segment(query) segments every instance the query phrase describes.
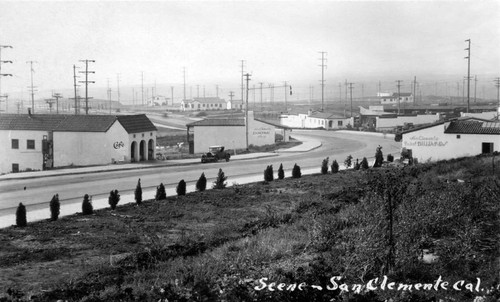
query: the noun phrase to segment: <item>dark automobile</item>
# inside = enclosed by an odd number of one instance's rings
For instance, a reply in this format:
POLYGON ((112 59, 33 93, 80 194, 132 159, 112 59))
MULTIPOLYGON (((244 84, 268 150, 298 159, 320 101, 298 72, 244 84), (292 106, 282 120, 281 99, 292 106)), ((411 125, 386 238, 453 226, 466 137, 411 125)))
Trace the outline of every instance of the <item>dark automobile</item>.
POLYGON ((225 147, 223 146, 210 146, 209 148, 209 152, 206 152, 208 153, 202 155, 201 161, 202 163, 211 162, 216 162, 224 159, 226 162, 230 160, 230 155, 229 153, 225 151, 225 147))

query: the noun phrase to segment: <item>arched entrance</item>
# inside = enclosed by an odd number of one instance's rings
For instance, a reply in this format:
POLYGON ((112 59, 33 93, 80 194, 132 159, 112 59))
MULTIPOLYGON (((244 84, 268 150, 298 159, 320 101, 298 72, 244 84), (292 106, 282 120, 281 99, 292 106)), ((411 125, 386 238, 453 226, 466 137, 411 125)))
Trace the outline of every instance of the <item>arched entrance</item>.
POLYGON ((137 161, 137 143, 134 141, 133 141, 130 148, 130 152, 131 162, 133 162, 137 161))
POLYGON ((140 143, 139 150, 139 155, 140 161, 144 161, 146 158, 145 159, 146 149, 146 144, 144 140, 143 139, 140 143))
POLYGON ((148 160, 154 160, 155 158, 155 151, 154 140, 152 139, 151 138, 148 142, 148 160))
POLYGON ((328 127, 331 129, 333 125, 333 121, 330 120, 328 123, 328 127))

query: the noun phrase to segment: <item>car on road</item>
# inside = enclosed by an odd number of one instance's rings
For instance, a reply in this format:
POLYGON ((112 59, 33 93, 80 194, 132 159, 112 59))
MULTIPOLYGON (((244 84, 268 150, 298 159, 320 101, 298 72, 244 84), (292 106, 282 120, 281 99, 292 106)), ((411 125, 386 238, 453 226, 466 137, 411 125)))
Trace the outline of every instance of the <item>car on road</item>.
POLYGON ((201 162, 203 163, 212 162, 216 162, 224 159, 226 162, 230 160, 230 155, 229 153, 225 151, 225 147, 223 146, 210 146, 209 148, 209 152, 206 152, 208 153, 202 155, 201 162))

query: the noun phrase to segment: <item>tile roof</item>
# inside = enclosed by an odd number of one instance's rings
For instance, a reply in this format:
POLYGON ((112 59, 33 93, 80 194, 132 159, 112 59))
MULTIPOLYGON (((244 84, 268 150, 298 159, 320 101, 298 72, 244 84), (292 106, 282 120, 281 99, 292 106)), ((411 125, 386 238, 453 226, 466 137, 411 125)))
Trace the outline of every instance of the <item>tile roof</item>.
POLYGON ((104 115, 66 115, 64 120, 61 121, 52 131, 77 132, 105 132, 112 126, 116 119, 116 116, 104 115))
POLYGON ((144 113, 139 115, 121 115, 116 117, 117 119, 124 128, 129 133, 146 132, 151 131, 157 131, 157 129, 154 125, 144 113))
POLYGON ((60 115, 40 114, 36 115, 20 114, 0 114, 0 130, 21 130, 44 131, 57 131, 80 132, 106 132, 113 124, 117 119, 128 133, 144 132, 149 131, 156 131, 156 128, 146 115, 125 115, 121 116, 105 115, 60 115))
POLYGON ((446 129, 444 133, 455 134, 500 134, 500 122, 492 122, 472 121, 468 121, 459 120, 455 121, 452 121, 446 129))
POLYGON ((206 119, 190 123, 185 126, 187 126, 191 127, 196 126, 245 126, 245 123, 243 118, 237 119, 232 118, 234 119, 206 119))
POLYGON ((22 130, 45 131, 50 131, 57 127, 66 117, 63 115, 31 115, 31 117, 27 114, 18 115, 16 114, 0 114, 0 130, 22 130))

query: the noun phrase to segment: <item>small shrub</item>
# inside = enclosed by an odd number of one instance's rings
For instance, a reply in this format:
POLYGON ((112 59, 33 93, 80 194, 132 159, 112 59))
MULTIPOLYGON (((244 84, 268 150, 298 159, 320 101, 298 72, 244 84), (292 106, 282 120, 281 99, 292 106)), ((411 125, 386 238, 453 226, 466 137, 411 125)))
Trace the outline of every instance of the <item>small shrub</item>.
POLYGON ((272 165, 269 165, 264 171, 264 180, 269 182, 274 180, 273 169, 272 165))
POLYGON ((52 221, 56 221, 57 220, 60 213, 60 204, 58 194, 55 194, 52 198, 50 202, 50 206, 51 218, 52 221))
POLYGON ((355 170, 359 170, 360 168, 360 164, 358 159, 357 158, 353 168, 355 170))
POLYGON ((347 169, 351 167, 352 165, 352 161, 353 157, 350 155, 348 155, 344 162, 344 164, 347 169))
POLYGON ((112 210, 115 210, 118 203, 120 199, 120 194, 119 196, 118 190, 110 191, 110 196, 109 194, 108 202, 110 205, 112 210))
POLYGON ((339 169, 339 165, 337 161, 335 159, 332 163, 331 168, 331 173, 338 173, 339 169))
POLYGON ((93 210, 92 199, 88 194, 85 194, 84 197, 82 204, 82 214, 85 215, 91 215, 93 214, 93 210))
POLYGON ((321 173, 323 174, 327 174, 328 172, 329 157, 325 158, 322 162, 321 169, 321 173))
POLYGON ((186 195, 186 182, 182 179, 181 179, 178 184, 176 190, 178 196, 182 196, 186 195))
POLYGON ((373 167, 381 167, 383 162, 383 154, 381 150, 383 148, 379 145, 376 149, 375 159, 375 163, 374 163, 373 167))
POLYGON ((196 184, 196 190, 202 192, 200 191, 205 191, 207 182, 207 180, 203 172, 197 181, 196 184))
POLYGON ((282 164, 280 164, 280 166, 278 170, 278 179, 284 179, 285 176, 282 164))
POLYGON ((224 189, 226 186, 226 182, 227 178, 222 170, 223 169, 219 169, 219 171, 216 179, 213 184, 213 189, 224 189))
POLYGON ((389 162, 393 162, 394 160, 394 156, 390 154, 388 154, 387 157, 387 161, 389 162))
POLYGON ((368 161, 367 161, 366 157, 364 157, 361 162, 361 168, 364 170, 369 169, 368 161))
POLYGON ((135 197, 135 200, 138 206, 139 205, 142 203, 142 192, 141 181, 139 177, 138 182, 134 193, 135 197))
POLYGON ((165 188, 163 184, 164 183, 160 183, 160 184, 157 188, 155 198, 156 201, 161 200, 167 199, 166 198, 166 193, 165 188))
POLYGON ((295 164, 292 170, 292 178, 300 178, 301 176, 301 170, 299 165, 295 164))
POLYGON ((16 211, 16 225, 19 227, 26 227, 27 225, 26 210, 25 206, 21 203, 19 203, 19 205, 16 211))

